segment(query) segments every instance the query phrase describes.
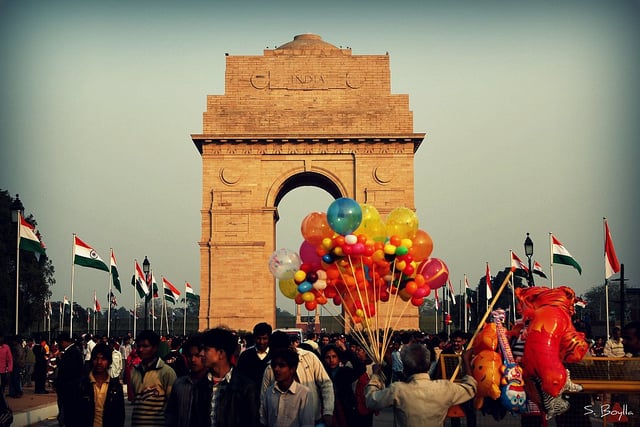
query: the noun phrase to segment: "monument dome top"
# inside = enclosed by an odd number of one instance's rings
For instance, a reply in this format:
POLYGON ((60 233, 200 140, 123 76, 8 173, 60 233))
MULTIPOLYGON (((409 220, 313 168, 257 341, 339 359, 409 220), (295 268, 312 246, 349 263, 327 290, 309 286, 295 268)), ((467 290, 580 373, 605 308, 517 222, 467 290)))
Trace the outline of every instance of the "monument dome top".
POLYGON ((280 46, 275 49, 277 51, 289 51, 294 54, 308 54, 312 52, 321 52, 325 54, 332 52, 340 52, 341 49, 333 45, 322 40, 322 39, 319 35, 306 33, 308 34, 295 35, 293 40, 280 46))

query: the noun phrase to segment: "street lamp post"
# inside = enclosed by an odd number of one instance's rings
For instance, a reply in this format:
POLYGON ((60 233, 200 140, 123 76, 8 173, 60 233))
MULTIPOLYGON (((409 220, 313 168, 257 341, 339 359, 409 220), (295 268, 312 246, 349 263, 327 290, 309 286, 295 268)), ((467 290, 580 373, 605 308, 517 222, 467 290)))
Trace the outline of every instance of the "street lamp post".
POLYGON ((524 242, 524 246, 525 254, 528 259, 528 278, 527 278, 529 286, 535 286, 533 274, 532 265, 531 259, 533 255, 533 242, 529 236, 529 233, 526 233, 526 238, 524 242))
POLYGON ((20 219, 24 212, 24 207, 17 194, 11 205, 11 219, 13 223, 17 224, 16 256, 16 285, 15 308, 15 335, 17 336, 19 332, 19 259, 20 251, 19 247, 20 235, 20 219))
MULTIPOLYGON (((145 281, 147 282, 147 286, 149 286, 149 283, 150 263, 147 257, 146 255, 144 260, 142 268, 145 275, 145 281)), ((149 315, 148 306, 149 300, 148 296, 145 296, 145 329, 149 329, 149 315)), ((149 292, 153 292, 152 288, 149 292)))

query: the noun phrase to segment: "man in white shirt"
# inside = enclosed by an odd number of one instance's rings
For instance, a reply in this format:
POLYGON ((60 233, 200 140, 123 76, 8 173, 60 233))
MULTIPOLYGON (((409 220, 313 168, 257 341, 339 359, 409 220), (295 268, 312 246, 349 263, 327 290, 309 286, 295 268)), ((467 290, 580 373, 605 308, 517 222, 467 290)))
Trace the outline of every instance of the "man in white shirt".
MULTIPOLYGON (((314 416, 316 424, 322 421, 328 427, 333 427, 333 414, 335 402, 335 398, 333 384, 330 378, 320 360, 313 352, 299 348, 296 348, 299 358, 299 364, 296 370, 297 380, 303 385, 309 388, 309 403, 314 409, 314 416)), ((281 331, 276 331, 271 335, 270 342, 270 352, 279 349, 290 347, 290 339, 288 335, 281 331)), ((264 373, 260 398, 263 399, 269 386, 275 384, 275 379, 272 367, 268 366, 264 373)))
POLYGON ((621 328, 617 326, 613 328, 611 338, 607 340, 605 344, 603 353, 605 357, 625 357, 625 352, 623 343, 623 339, 621 337, 621 328))

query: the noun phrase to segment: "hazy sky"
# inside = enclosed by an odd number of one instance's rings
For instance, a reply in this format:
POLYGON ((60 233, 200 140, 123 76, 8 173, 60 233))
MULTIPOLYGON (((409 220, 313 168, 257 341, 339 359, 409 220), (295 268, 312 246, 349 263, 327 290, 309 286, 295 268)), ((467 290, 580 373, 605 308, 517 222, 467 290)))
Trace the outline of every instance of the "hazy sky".
MULTIPOLYGON (((336 46, 351 47, 354 55, 390 53, 392 93, 409 95, 415 131, 428 134, 415 157, 416 206, 421 228, 430 233, 436 246, 433 255, 446 260, 456 289, 466 272, 474 284, 483 274, 487 260, 493 273, 507 266, 510 248, 525 260, 523 242, 528 231, 535 243, 535 257, 549 274, 549 232, 553 232, 583 267, 582 276, 567 266, 555 265, 555 285, 568 284, 580 294, 604 280, 602 216, 608 217, 616 249, 632 286, 638 286, 640 253, 638 169, 640 134, 640 5, 639 1, 593 2, 422 1, 304 2, 20 1, 0 1, 0 187, 20 196, 28 213, 34 213, 56 269, 55 300, 70 294, 72 232, 91 244, 108 263, 109 248, 114 248, 125 288, 119 304, 132 307, 133 289, 127 284, 133 272, 133 260, 149 257, 158 281, 163 274, 182 290, 188 280, 199 293, 199 254, 201 194, 201 159, 189 136, 201 132, 207 94, 224 94, 225 55, 262 55, 263 49, 287 43, 297 34, 314 33, 336 46)), ((311 211, 325 211, 332 199, 320 189, 300 188, 286 196, 279 207, 278 246, 297 250, 301 244, 300 221, 311 211)), ((76 267, 75 300, 90 307, 95 288, 104 302, 109 276, 97 270, 76 267)), ((280 307, 292 311, 292 301, 279 297, 280 307)), ((238 254, 238 269, 253 261, 238 254)), ((550 285, 548 280, 537 279, 538 285, 550 285)))

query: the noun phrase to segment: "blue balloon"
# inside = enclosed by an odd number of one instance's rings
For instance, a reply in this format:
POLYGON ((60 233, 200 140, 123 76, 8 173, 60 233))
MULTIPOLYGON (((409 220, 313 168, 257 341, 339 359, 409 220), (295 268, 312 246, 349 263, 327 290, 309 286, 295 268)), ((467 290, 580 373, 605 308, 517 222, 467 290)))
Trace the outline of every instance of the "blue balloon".
POLYGON ((322 260, 324 263, 329 264, 333 263, 335 259, 333 255, 328 253, 324 255, 323 254, 322 260))
POLYGON ((306 281, 304 281, 298 285, 298 292, 302 293, 310 291, 313 287, 313 285, 309 282, 305 280, 306 281))
POLYGON ((359 203, 350 198, 340 198, 332 202, 327 211, 327 221, 330 227, 337 233, 341 235, 346 235, 351 233, 357 229, 362 221, 362 210, 359 203))

